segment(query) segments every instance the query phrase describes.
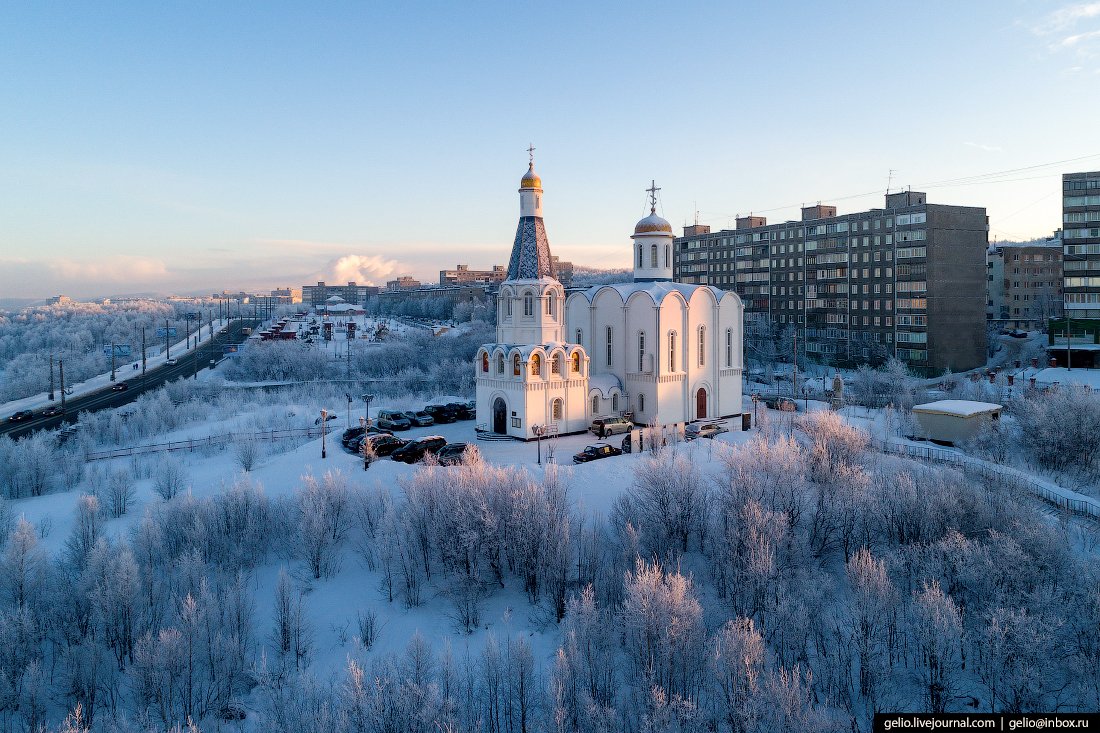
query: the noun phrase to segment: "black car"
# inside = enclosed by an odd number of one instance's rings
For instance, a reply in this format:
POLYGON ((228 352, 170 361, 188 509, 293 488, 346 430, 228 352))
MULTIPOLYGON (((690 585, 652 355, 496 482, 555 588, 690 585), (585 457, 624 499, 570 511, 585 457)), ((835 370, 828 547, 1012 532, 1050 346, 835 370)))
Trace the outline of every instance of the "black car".
POLYGON ((111 391, 120 392, 128 390, 128 383, 123 382, 115 384, 111 387, 111 391))
POLYGON ((32 410, 22 410, 13 414, 8 418, 8 422, 23 422, 32 418, 33 414, 32 410))
POLYGON ((582 463, 614 456, 622 455, 623 451, 608 444, 600 443, 601 444, 590 445, 586 447, 580 452, 573 456, 573 463, 582 463))
POLYGON ((449 406, 439 405, 428 405, 423 411, 431 416, 436 424, 447 424, 456 422, 459 419, 457 415, 449 406))
POLYGON ((471 408, 469 403, 459 402, 449 403, 445 406, 447 409, 452 411, 458 420, 471 420, 475 418, 476 414, 476 408, 471 408))
POLYGON ((448 466, 456 465, 465 463, 478 454, 478 450, 477 446, 464 443, 451 443, 438 450, 437 457, 441 465, 448 466))
POLYGON ((341 436, 341 443, 346 447, 350 447, 352 441, 356 440, 362 437, 366 431, 364 427, 360 426, 361 427, 354 427, 346 429, 341 436))
POLYGON ((362 443, 365 442, 370 445, 375 455, 379 457, 383 457, 388 456, 407 445, 410 442, 390 434, 379 433, 377 434, 369 434, 364 437, 360 438, 356 446, 356 452, 361 452, 362 448, 362 443))
POLYGON ((428 436, 411 442, 395 451, 390 455, 394 460, 410 464, 418 462, 428 453, 436 453, 447 444, 446 439, 440 436, 428 436))
POLYGON ((430 426, 434 424, 434 418, 426 412, 421 410, 422 411, 406 411, 402 413, 410 422, 413 426, 420 427, 430 426))
POLYGON ((42 412, 42 417, 52 417, 62 415, 64 414, 64 410, 58 405, 54 405, 47 408, 42 412))

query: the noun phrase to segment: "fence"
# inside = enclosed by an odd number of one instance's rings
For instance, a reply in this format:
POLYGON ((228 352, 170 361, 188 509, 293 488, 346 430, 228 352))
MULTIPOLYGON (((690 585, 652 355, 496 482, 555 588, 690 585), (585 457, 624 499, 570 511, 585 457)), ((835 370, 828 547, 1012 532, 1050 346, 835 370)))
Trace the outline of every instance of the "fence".
MULTIPOLYGON (((306 428, 262 431, 251 433, 233 433, 164 443, 141 445, 87 453, 86 461, 92 461, 162 452, 183 451, 191 451, 210 446, 222 446, 238 440, 261 440, 272 441, 296 438, 316 438, 322 435, 322 425, 306 428)), ((338 431, 330 428, 327 432, 331 434, 338 431)))
POLYGON ((977 471, 986 476, 993 476, 1011 479, 1045 501, 1074 514, 1100 520, 1100 502, 1084 497, 1079 498, 1067 496, 1029 478, 1010 468, 1001 467, 948 450, 926 446, 918 446, 873 440, 874 447, 884 452, 949 464, 977 471))

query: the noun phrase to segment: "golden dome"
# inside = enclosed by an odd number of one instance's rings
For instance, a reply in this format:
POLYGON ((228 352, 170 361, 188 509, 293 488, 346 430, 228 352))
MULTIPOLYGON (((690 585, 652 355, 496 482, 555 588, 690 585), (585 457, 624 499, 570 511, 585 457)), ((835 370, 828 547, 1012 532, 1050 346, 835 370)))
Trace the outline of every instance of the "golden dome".
POLYGON ((541 179, 533 170, 533 162, 521 180, 521 188, 542 188, 541 183, 541 179))
POLYGON ((672 228, 669 222, 652 212, 650 215, 640 220, 637 224, 635 230, 635 235, 639 235, 658 232, 672 233, 672 228))

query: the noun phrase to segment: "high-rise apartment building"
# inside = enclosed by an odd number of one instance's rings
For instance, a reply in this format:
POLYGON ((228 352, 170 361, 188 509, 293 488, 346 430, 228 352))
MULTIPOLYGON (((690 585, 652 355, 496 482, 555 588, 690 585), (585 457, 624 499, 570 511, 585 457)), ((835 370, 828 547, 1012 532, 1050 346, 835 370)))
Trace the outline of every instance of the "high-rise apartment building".
POLYGON ((931 374, 975 368, 986 362, 986 258, 988 223, 985 208, 928 204, 924 193, 910 191, 886 195, 885 208, 839 215, 834 206, 818 205, 803 208, 801 220, 768 225, 762 216, 738 218, 736 229, 711 232, 705 226, 691 226, 675 242, 675 279, 738 291, 745 304, 747 356, 752 357, 753 340, 765 333, 797 336, 799 353, 820 362, 842 366, 881 362, 894 355, 918 373, 931 374))
POLYGON ((458 264, 454 270, 441 270, 439 274, 439 285, 443 286, 447 285, 470 284, 478 283, 485 284, 494 284, 503 281, 506 276, 506 267, 502 265, 493 265, 490 270, 471 270, 467 264, 458 264))
POLYGON ((1063 289, 1066 314, 1071 318, 1100 319, 1100 171, 1063 174, 1063 289))
POLYGON ((1033 330, 1045 327, 1050 318, 1062 317, 1062 290, 1062 240, 1057 237, 1045 242, 1025 244, 996 244, 990 247, 987 259, 987 316, 991 323, 1002 328, 1033 330))

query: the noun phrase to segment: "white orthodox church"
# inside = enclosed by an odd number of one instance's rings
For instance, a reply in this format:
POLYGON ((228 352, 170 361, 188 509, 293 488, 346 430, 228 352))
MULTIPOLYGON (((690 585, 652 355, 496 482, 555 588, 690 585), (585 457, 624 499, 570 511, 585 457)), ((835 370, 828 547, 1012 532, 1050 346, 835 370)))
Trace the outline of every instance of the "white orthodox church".
POLYGON ((630 415, 634 423, 666 425, 742 413, 743 305, 737 294, 712 287, 672 282, 672 225, 655 213, 657 187, 651 187, 651 214, 637 223, 632 238, 633 282, 595 287, 565 296, 564 288, 554 277, 542 213, 543 188, 532 162, 520 186, 520 218, 505 280, 501 285, 497 307, 496 342, 482 346, 477 355, 476 399, 478 427, 490 432, 527 440, 536 437, 536 427, 560 434, 584 431, 596 417, 630 415))

